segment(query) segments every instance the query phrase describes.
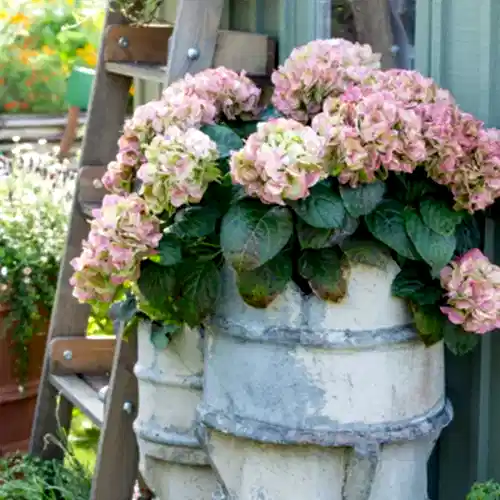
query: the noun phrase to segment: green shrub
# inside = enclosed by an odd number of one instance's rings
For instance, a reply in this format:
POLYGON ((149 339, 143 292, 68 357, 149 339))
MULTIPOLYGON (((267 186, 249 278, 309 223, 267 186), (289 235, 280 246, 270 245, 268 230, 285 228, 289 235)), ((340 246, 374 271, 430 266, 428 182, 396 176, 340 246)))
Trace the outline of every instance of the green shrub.
POLYGON ((59 461, 45 461, 26 455, 16 455, 11 457, 0 459, 0 500, 88 500, 90 496, 91 484, 91 475, 86 468, 73 458, 64 465, 59 461))
POLYGON ((493 481, 489 481, 485 483, 478 483, 474 484, 470 492, 467 496, 466 500, 500 500, 500 484, 493 481))

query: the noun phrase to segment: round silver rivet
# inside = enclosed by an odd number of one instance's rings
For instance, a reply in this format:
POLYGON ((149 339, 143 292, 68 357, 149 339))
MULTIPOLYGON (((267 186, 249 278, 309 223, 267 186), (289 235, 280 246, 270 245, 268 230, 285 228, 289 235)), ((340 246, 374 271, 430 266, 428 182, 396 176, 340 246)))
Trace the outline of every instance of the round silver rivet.
POLYGON ((188 59, 192 60, 193 61, 199 58, 200 53, 198 49, 193 47, 189 48, 187 53, 188 59))
POLYGON ((63 356, 65 360, 69 361, 72 360, 72 351, 68 350, 67 350, 63 352, 63 356))
POLYGON ((118 41, 118 45, 122 48, 128 48, 129 44, 129 41, 127 37, 121 36, 118 41))
POLYGON ((123 411, 128 414, 132 414, 133 410, 133 405, 130 401, 126 401, 123 405, 123 411))

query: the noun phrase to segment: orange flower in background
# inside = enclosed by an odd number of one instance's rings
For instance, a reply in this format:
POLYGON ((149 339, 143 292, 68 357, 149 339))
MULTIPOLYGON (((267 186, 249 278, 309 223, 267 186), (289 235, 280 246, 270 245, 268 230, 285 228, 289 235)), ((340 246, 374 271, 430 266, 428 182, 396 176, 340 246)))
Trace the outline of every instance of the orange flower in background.
POLYGON ((28 26, 29 24, 29 18, 24 14, 20 12, 19 12, 10 18, 9 22, 12 24, 19 24, 23 26, 28 26))
POLYGON ((135 94, 135 88, 133 84, 130 88, 129 92, 131 96, 134 96, 135 94))
POLYGON ((44 45, 41 50, 42 50, 43 54, 51 56, 49 55, 52 55, 56 53, 56 51, 55 50, 46 45, 44 45))
POLYGON ((11 111, 18 108, 19 104, 18 102, 14 101, 10 101, 4 105, 4 109, 7 111, 11 111))
POLYGON ((87 44, 82 48, 76 50, 76 55, 80 58, 90 67, 95 67, 97 63, 97 52, 95 48, 91 44, 87 44))

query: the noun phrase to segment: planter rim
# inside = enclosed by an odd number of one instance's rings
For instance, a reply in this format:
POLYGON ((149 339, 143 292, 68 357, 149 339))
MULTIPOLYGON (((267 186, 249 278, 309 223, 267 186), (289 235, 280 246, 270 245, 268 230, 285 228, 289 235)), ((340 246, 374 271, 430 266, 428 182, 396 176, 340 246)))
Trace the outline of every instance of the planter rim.
POLYGON ((245 340, 247 342, 263 342, 282 345, 322 347, 332 349, 343 349, 352 347, 367 348, 379 347, 383 345, 388 345, 412 342, 421 342, 412 323, 373 330, 351 330, 345 329, 317 328, 311 329, 306 325, 298 327, 280 326, 272 326, 256 332, 245 325, 216 315, 208 324, 206 328, 215 327, 221 335, 245 340))
POLYGON ((323 429, 313 430, 288 428, 234 415, 229 416, 203 403, 198 407, 197 414, 198 425, 196 431, 201 442, 206 442, 207 427, 226 434, 263 443, 289 445, 287 444, 314 445, 325 447, 353 447, 361 454, 365 454, 372 449, 377 450, 379 445, 414 440, 438 433, 453 420, 453 409, 450 401, 446 400, 437 404, 433 409, 426 414, 409 420, 375 425, 352 424, 348 425, 339 425, 337 430, 329 430, 323 429))

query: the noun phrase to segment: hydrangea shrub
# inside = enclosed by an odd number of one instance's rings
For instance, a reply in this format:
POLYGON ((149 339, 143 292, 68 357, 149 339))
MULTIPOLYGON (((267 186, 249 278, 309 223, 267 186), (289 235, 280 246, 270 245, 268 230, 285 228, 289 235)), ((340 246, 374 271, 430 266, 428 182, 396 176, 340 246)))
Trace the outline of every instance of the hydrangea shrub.
POLYGON ((185 324, 197 327, 213 312, 218 297, 221 267, 228 264, 234 269, 241 298, 252 307, 266 308, 293 280, 304 293, 339 303, 349 291, 349 269, 353 264, 378 265, 380 252, 391 253, 401 269, 392 286, 393 295, 406 300, 421 338, 428 346, 443 339, 456 354, 471 350, 479 336, 500 327, 500 269, 481 253, 480 217, 500 196, 500 135, 460 109, 451 94, 417 72, 400 70, 381 71, 378 56, 368 46, 337 39, 315 41, 294 50, 288 60, 273 73, 274 93, 268 107, 261 102, 261 91, 245 74, 218 67, 187 76, 168 87, 159 100, 141 106, 125 124, 115 161, 111 162, 102 181, 109 193, 95 216, 81 256, 74 260, 73 293, 82 302, 107 303, 122 320, 145 315, 162 326, 155 330, 155 343, 161 345, 185 324))

